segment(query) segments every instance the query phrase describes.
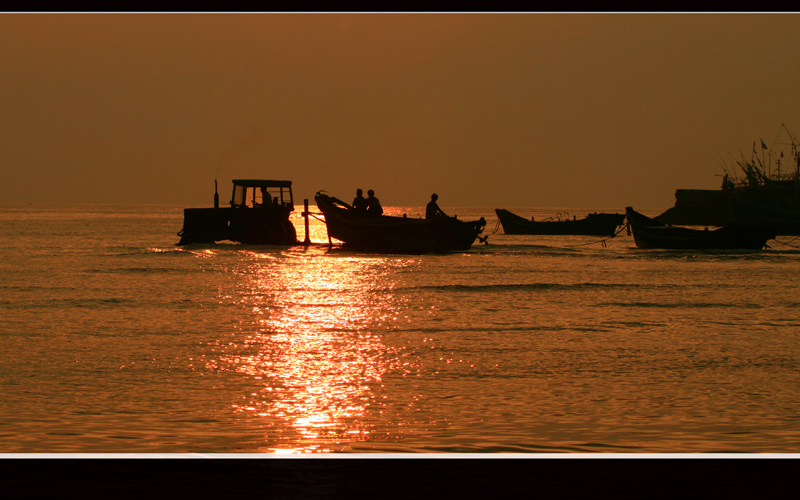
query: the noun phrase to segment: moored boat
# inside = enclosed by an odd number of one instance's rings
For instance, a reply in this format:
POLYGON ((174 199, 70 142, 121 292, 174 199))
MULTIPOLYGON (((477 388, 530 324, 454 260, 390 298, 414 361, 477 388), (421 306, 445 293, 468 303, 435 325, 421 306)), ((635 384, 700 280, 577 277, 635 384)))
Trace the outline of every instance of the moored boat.
POLYGON ((742 208, 737 206, 742 201, 760 206, 759 215, 764 223, 769 223, 774 215, 776 224, 779 228, 785 216, 782 212, 800 212, 800 142, 783 123, 774 141, 770 147, 761 139, 759 148, 754 141, 751 157, 736 161, 737 169, 726 169, 720 189, 678 189, 675 193, 675 205, 654 219, 666 224, 723 226, 741 219, 742 208))
POLYGON ((329 237, 342 241, 344 246, 358 250, 388 253, 398 253, 419 254, 468 250, 479 236, 487 221, 482 217, 476 221, 462 221, 454 217, 443 216, 427 219, 382 215, 378 216, 357 214, 348 203, 320 191, 315 196, 316 205, 324 216, 329 237))
POLYGON ((293 245, 297 243, 296 230, 289 219, 294 206, 290 180, 262 180, 238 179, 233 181, 233 191, 229 207, 220 207, 215 181, 214 208, 184 208, 184 217, 183 228, 178 234, 181 238, 179 245, 198 243, 212 243, 225 240, 248 244, 267 245, 293 245))
POLYGON ((618 228, 623 224, 626 214, 606 213, 592 213, 581 219, 547 220, 537 221, 529 220, 504 209, 496 209, 495 211, 506 235, 580 235, 613 236, 617 233, 618 228))
POLYGON ((776 235, 774 229, 767 227, 742 225, 734 223, 712 230, 695 229, 666 225, 635 211, 630 207, 626 207, 627 219, 637 247, 644 249, 710 250, 725 249, 738 249, 759 250, 765 248, 767 240, 774 239, 776 235))

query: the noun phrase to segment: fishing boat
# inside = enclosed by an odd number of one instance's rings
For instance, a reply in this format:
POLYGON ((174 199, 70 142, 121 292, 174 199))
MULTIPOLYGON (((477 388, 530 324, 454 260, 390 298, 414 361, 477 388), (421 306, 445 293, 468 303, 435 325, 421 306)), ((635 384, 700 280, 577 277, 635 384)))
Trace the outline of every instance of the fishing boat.
POLYGON ((712 230, 706 229, 695 229, 666 225, 635 211, 630 207, 626 207, 627 219, 637 247, 644 249, 712 250, 721 249, 738 249, 759 250, 765 248, 767 240, 774 239, 776 235, 774 229, 768 227, 750 226, 734 223, 712 230))
POLYGON ((625 214, 607 213, 592 213, 581 219, 544 220, 540 221, 529 220, 504 209, 496 209, 495 211, 506 235, 580 235, 613 236, 617 233, 618 229, 624 222, 625 214))
POLYGON ((287 180, 267 180, 237 179, 233 181, 232 195, 229 207, 220 207, 216 179, 215 181, 214 208, 184 208, 184 220, 182 229, 178 234, 181 238, 178 246, 196 243, 213 243, 225 240, 247 244, 266 245, 293 245, 297 243, 296 230, 289 217, 294 208, 292 189, 292 182, 287 180))
POLYGON ((440 216, 431 219, 411 218, 405 216, 363 215, 358 213, 346 202, 320 191, 315 196, 316 205, 323 214, 329 237, 339 240, 347 247, 358 250, 386 253, 420 254, 468 250, 479 236, 487 222, 483 217, 476 221, 462 221, 454 217, 440 216))
POLYGON ((778 211, 759 210, 764 222, 768 222, 773 214, 779 217, 778 224, 786 211, 800 213, 800 142, 783 123, 773 142, 769 146, 762 140, 753 143, 752 154, 734 162, 737 168, 725 168, 721 188, 715 190, 707 189, 678 189, 675 193, 675 205, 654 219, 666 224, 723 226, 740 219, 740 214, 744 212, 737 204, 742 201, 778 211))

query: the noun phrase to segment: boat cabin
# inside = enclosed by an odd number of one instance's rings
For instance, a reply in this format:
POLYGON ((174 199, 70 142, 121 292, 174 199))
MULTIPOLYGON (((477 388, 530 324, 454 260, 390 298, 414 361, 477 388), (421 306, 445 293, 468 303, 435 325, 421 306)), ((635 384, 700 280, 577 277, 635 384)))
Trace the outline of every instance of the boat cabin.
POLYGON ((294 207, 292 190, 291 186, 293 182, 285 180, 249 180, 235 179, 233 182, 233 190, 230 205, 234 208, 253 208, 274 206, 278 206, 287 208, 291 211, 294 207))
POLYGON ((215 180, 214 208, 184 208, 184 221, 183 228, 178 234, 181 238, 179 245, 195 243, 212 243, 225 240, 248 244, 271 245, 296 245, 296 230, 289 219, 294 207, 291 181, 281 180, 269 180, 235 179, 233 183, 233 191, 229 207, 220 207, 215 180))

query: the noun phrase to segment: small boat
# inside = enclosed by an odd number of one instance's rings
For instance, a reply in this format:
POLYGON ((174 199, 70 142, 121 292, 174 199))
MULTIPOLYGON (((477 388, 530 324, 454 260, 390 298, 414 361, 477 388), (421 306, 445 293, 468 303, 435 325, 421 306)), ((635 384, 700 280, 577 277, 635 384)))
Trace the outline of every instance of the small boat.
POLYGON ((626 208, 627 219, 637 247, 644 249, 677 249, 681 250, 718 249, 740 249, 759 250, 765 247, 767 240, 774 239, 776 235, 774 230, 768 227, 750 226, 733 223, 714 230, 707 230, 694 229, 666 225, 635 211, 630 207, 626 208))
POLYGON ((495 209, 496 213, 506 235, 581 235, 614 236, 625 219, 625 214, 597 213, 590 214, 581 219, 549 220, 537 221, 529 220, 504 209, 495 209))
POLYGON ((184 217, 183 228, 178 234, 181 238, 179 245, 185 245, 195 243, 212 243, 225 240, 248 244, 265 245, 297 245, 296 229, 288 219, 294 207, 290 180, 262 180, 238 179, 233 181, 233 191, 229 207, 220 207, 215 180, 214 208, 184 208, 184 217))
POLYGON ((344 246, 358 250, 386 253, 421 254, 468 250, 479 236, 487 222, 483 217, 476 221, 461 221, 454 217, 444 216, 428 219, 381 215, 377 216, 357 214, 348 203, 320 191, 315 196, 316 205, 324 216, 329 237, 342 241, 344 246))

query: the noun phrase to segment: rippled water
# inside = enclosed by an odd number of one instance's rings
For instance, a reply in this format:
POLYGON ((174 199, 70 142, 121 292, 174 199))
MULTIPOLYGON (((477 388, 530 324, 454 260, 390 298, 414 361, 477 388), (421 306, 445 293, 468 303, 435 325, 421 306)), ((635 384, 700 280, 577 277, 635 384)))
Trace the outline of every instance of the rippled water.
MULTIPOLYGON (((598 237, 505 236, 500 230, 466 253, 418 256, 361 254, 325 246, 324 225, 312 218, 312 247, 275 248, 226 244, 176 247, 183 207, 151 206, 2 205, 0 211, 3 244, 0 250, 0 452, 206 452, 210 453, 399 452, 800 452, 800 249, 789 236, 759 252, 679 252, 638 250, 625 232, 603 244, 598 237)), ((490 233, 495 229, 494 207, 450 210, 464 219, 485 215, 490 233)), ((547 214, 546 210, 506 207, 525 216, 547 214)), ((405 206, 394 211, 415 214, 423 209, 405 206)), ((299 237, 304 226, 296 214, 299 237)))

